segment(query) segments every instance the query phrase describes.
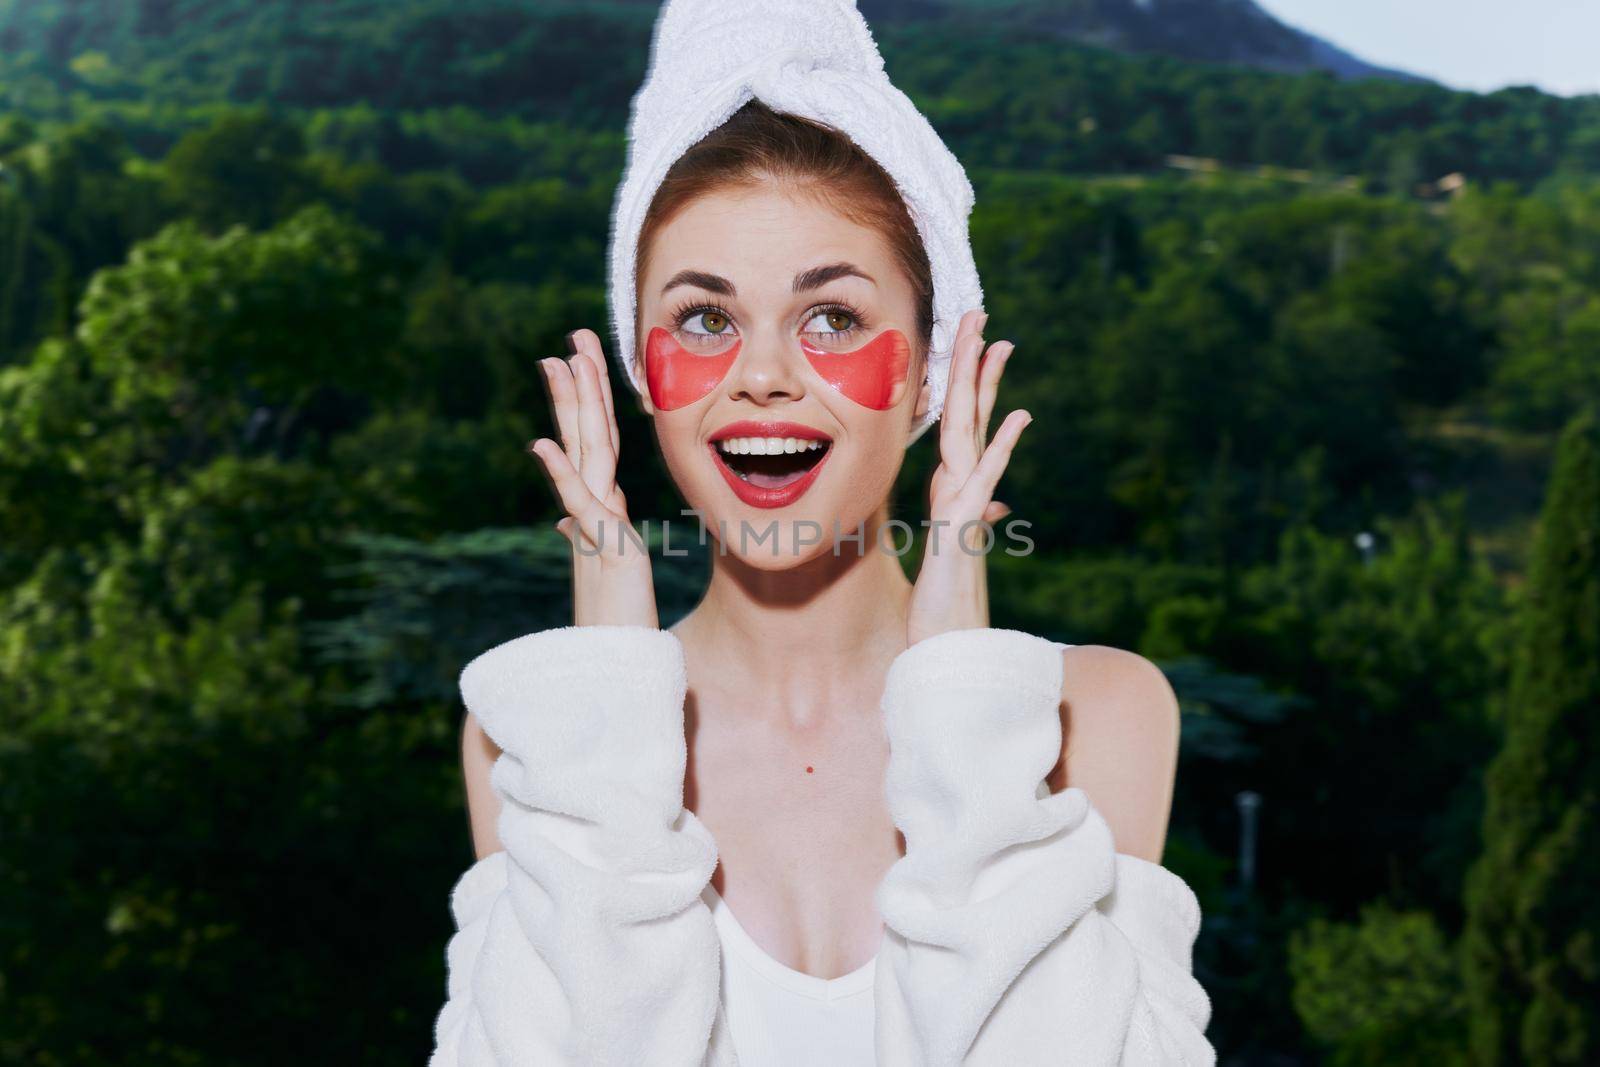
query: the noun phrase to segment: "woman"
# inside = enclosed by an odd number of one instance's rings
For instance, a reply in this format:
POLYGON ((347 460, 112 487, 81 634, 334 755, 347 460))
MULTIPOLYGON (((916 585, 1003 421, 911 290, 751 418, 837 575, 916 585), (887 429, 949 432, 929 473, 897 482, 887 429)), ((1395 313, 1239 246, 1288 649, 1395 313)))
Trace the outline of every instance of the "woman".
POLYGON ((542 360, 562 439, 532 444, 568 513, 557 525, 573 544, 575 625, 520 637, 481 654, 463 672, 464 760, 477 861, 454 890, 448 1000, 439 1016, 434 1064, 1211 1064, 1208 998, 1188 972, 1200 911, 1186 884, 1158 865, 1175 774, 1177 706, 1161 672, 1135 654, 990 628, 984 574, 985 527, 1009 511, 991 497, 1029 416, 1017 410, 987 433, 1010 342, 984 345, 982 312, 949 310, 979 294, 964 227, 972 193, 931 130, 888 83, 861 18, 850 3, 676 3, 663 10, 647 85, 636 99, 630 157, 612 236, 612 298, 619 364, 651 420, 670 473, 703 527, 714 565, 705 598, 669 630, 659 629, 647 553, 630 537, 626 504, 614 478, 621 450, 600 338, 579 329, 570 360, 542 360), (887 499, 908 445, 937 419, 940 462, 930 487, 929 544, 914 585, 892 550, 887 499), (762 57, 755 68, 712 74, 670 58, 691 53, 689 31, 716 25, 722 53, 762 57), (667 104, 701 118, 662 131, 667 104))

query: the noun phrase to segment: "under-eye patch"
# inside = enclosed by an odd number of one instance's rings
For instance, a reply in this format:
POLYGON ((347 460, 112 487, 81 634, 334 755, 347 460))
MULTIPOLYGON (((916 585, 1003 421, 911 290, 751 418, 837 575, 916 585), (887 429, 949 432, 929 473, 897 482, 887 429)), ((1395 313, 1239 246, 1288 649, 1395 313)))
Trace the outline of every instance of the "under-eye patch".
POLYGON ((672 410, 692 404, 709 394, 726 375, 736 359, 743 340, 736 340, 727 351, 714 354, 701 354, 685 349, 664 327, 651 328, 645 348, 646 377, 652 402, 658 410, 672 410))
POLYGON ((802 351, 820 376, 846 397, 867 408, 882 410, 892 407, 899 399, 899 387, 906 379, 910 361, 910 345, 900 330, 888 329, 858 349, 848 352, 830 352, 818 348, 805 339, 801 341, 802 351))

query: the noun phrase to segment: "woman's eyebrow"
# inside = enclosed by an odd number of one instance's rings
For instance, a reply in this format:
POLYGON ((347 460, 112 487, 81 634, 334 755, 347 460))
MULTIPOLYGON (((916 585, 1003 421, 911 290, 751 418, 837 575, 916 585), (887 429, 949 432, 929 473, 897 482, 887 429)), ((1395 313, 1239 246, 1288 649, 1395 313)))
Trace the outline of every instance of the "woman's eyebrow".
POLYGON ((675 274, 663 287, 661 291, 663 295, 676 286, 695 286, 722 295, 731 297, 736 296, 736 289, 730 281, 717 275, 701 271, 686 269, 675 274))
POLYGON ((839 262, 830 265, 815 267, 797 274, 793 281, 792 292, 801 293, 818 288, 836 279, 849 276, 859 277, 875 285, 875 279, 851 263, 839 262))
MULTIPOLYGON (((798 293, 816 289, 836 279, 849 276, 859 277, 875 285, 875 279, 851 263, 839 262, 805 270, 794 276, 791 292, 798 293)), ((663 295, 673 288, 682 285, 695 286, 724 296, 733 297, 737 295, 735 286, 726 278, 704 271, 685 269, 672 276, 660 291, 663 295)))

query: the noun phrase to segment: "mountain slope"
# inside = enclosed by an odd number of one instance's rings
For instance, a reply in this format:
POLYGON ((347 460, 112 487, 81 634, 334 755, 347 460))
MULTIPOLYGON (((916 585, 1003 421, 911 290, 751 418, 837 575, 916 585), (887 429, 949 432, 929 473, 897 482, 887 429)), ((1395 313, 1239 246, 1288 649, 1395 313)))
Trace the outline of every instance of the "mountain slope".
POLYGON ((1427 81, 1412 74, 1373 66, 1321 39, 1279 21, 1252 0, 858 0, 860 9, 872 22, 933 18, 983 21, 992 27, 1011 27, 1037 36, 1056 37, 1124 52, 1157 53, 1192 60, 1235 64, 1285 72, 1328 71, 1342 78, 1379 77, 1411 81, 1427 81))
MULTIPOLYGON (((326 0, 314 5, 263 0, 0 0, 0 53, 39 52, 61 63, 86 50, 104 50, 115 59, 135 41, 170 40, 176 42, 247 35, 261 39, 340 26, 382 33, 425 10, 437 9, 441 18, 455 23, 516 24, 520 16, 574 14, 617 20, 642 32, 653 20, 658 0, 591 0, 576 5, 569 0, 467 0, 453 4, 326 0)), ((1068 40, 1125 52, 1162 54, 1192 60, 1227 63, 1288 72, 1327 70, 1343 78, 1376 77, 1423 81, 1415 76, 1370 65, 1324 41, 1278 21, 1251 0, 858 0, 862 12, 874 25, 912 22, 981 23, 987 31, 1013 32, 1026 37, 1068 40)))

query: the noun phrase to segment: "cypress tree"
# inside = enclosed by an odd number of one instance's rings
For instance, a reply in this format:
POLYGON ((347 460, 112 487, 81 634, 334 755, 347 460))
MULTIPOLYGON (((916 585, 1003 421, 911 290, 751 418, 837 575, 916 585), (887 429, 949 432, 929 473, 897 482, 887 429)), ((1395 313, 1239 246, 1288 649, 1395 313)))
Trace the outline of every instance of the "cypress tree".
POLYGON ((1462 941, 1463 972, 1470 1004, 1472 1057, 1480 1066, 1600 1063, 1600 824, 1595 810, 1600 776, 1600 544, 1600 421, 1592 404, 1571 421, 1561 435, 1534 546, 1504 714, 1504 745, 1486 771, 1482 852, 1465 885, 1466 927, 1462 941))

